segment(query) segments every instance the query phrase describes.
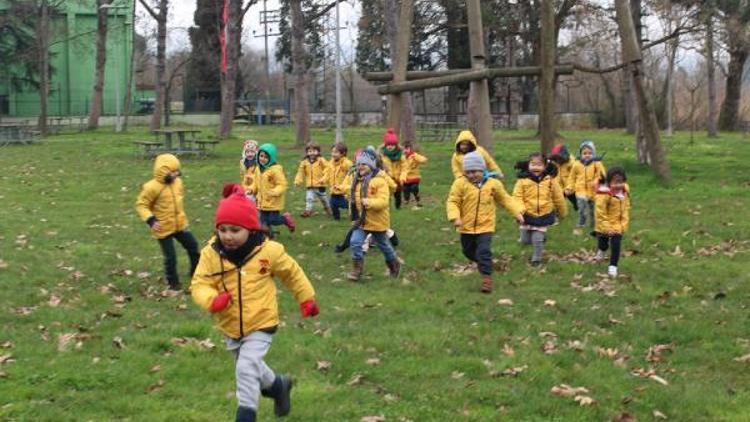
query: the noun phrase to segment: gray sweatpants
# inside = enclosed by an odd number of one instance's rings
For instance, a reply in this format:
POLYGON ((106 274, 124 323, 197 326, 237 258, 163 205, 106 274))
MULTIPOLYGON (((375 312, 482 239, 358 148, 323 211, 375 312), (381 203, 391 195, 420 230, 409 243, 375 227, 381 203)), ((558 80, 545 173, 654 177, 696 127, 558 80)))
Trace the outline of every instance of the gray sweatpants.
POLYGON ((594 208, 595 206, 594 201, 587 198, 577 196, 576 199, 578 207, 579 220, 578 221, 578 227, 583 227, 587 224, 587 219, 590 226, 593 227, 594 225, 594 208))
POLYGON ((261 389, 270 388, 275 378, 275 374, 268 365, 264 362, 264 358, 272 343, 272 335, 258 330, 238 340, 227 338, 226 343, 227 350, 232 352, 235 356, 236 392, 239 406, 251 408, 257 410, 261 389))
POLYGON ((533 262, 537 262, 541 261, 542 256, 545 237, 545 233, 540 231, 535 230, 531 230, 521 229, 521 240, 523 244, 529 244, 533 245, 533 254, 531 260, 533 262))
POLYGON ((306 188, 305 206, 305 210, 310 211, 313 209, 315 200, 318 199, 321 203, 323 205, 324 209, 328 209, 329 207, 328 199, 325 188, 306 188))

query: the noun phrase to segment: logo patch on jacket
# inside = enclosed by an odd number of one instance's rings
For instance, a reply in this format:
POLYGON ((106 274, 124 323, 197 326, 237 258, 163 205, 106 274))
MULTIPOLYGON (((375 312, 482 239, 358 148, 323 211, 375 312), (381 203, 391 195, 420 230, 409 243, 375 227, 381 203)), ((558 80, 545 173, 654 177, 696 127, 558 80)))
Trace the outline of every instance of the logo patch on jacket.
POLYGON ((259 274, 263 275, 267 274, 269 270, 270 264, 269 260, 265 258, 260 258, 259 261, 260 265, 259 274))
POLYGON ((373 196, 377 194, 378 189, 375 187, 369 187, 368 191, 368 195, 371 196, 373 196))

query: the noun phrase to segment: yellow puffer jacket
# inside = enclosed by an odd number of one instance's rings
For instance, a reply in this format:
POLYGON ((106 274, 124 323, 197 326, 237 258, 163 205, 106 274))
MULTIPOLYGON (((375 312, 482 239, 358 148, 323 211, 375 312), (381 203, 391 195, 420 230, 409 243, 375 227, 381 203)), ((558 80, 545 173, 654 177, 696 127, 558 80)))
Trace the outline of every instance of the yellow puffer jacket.
POLYGON ((285 194, 288 184, 282 166, 278 164, 274 164, 263 171, 260 170, 260 166, 257 166, 256 173, 256 189, 255 193, 257 199, 258 209, 264 211, 280 211, 284 209, 285 201, 285 194))
MULTIPOLYGON (((389 202, 390 198, 390 188, 387 180, 388 176, 380 173, 371 179, 369 183, 366 196, 368 203, 365 209, 365 213, 364 224, 360 227, 367 231, 381 232, 387 230, 390 226, 389 202)), ((354 188, 354 200, 350 200, 350 207, 355 207, 359 211, 358 215, 362 216, 362 196, 361 194, 362 182, 359 180, 354 188)))
POLYGON ((348 158, 342 156, 338 161, 334 160, 329 161, 328 172, 328 182, 331 187, 331 194, 338 195, 346 195, 349 193, 346 187, 351 185, 351 180, 347 186, 344 183, 353 164, 348 158))
POLYGON ((179 160, 173 154, 163 154, 156 157, 153 172, 153 179, 144 184, 135 204, 136 210, 143 221, 147 222, 154 217, 161 227, 151 232, 156 239, 162 239, 188 228, 188 221, 183 207, 184 189, 181 177, 177 177, 172 183, 167 184, 164 180, 169 173, 180 170, 181 166, 179 160))
POLYGON ((553 161, 552 162, 557 168, 557 174, 554 178, 563 190, 567 190, 567 186, 573 166, 575 163, 575 159, 569 156, 568 162, 561 164, 561 165, 553 161))
POLYGON ((467 141, 471 143, 475 146, 475 150, 481 154, 485 161, 488 171, 492 172, 496 172, 502 175, 502 171, 493 158, 483 147, 479 145, 475 137, 472 132, 468 130, 465 130, 460 132, 455 142, 455 149, 451 163, 452 170, 455 180, 463 176, 463 158, 465 154, 459 151, 459 144, 463 141, 467 141))
POLYGON ((405 162, 404 154, 397 160, 392 160, 384 154, 381 154, 382 158, 383 165, 383 169, 387 174, 390 178, 398 184, 401 183, 401 178, 402 172, 404 168, 405 162))
POLYGON ((327 173, 328 163, 323 157, 319 157, 316 161, 312 163, 306 158, 300 162, 294 181, 295 186, 299 187, 304 185, 307 188, 312 188, 327 187, 328 185, 327 173))
POLYGON ((517 180, 513 190, 513 197, 524 204, 526 216, 539 217, 547 215, 551 213, 556 209, 560 218, 564 218, 567 214, 567 208, 562 189, 557 180, 549 175, 546 175, 538 182, 529 177, 524 177, 517 180))
POLYGON ((240 163, 240 178, 242 187, 244 188, 246 192, 251 193, 255 192, 256 188, 255 183, 256 171, 257 165, 254 165, 248 168, 247 169, 242 161, 240 163))
POLYGON ((304 272, 294 259, 287 254, 281 244, 270 240, 265 240, 262 244, 254 249, 249 256, 253 255, 245 264, 238 268, 228 260, 221 257, 214 243, 203 248, 198 266, 193 277, 190 290, 195 304, 208 311, 214 299, 220 292, 227 291, 233 296, 230 306, 224 310, 213 315, 219 330, 229 337, 237 339, 259 330, 277 326, 279 322, 276 286, 273 279, 278 277, 293 294, 296 301, 300 303, 314 298, 315 292, 304 272))
POLYGON ((629 187, 626 183, 622 197, 611 195, 608 188, 602 187, 598 190, 595 199, 595 231, 601 233, 613 233, 622 234, 628 229, 630 208, 630 192, 629 187))
POLYGON ((427 163, 428 159, 424 156, 415 152, 407 156, 406 156, 401 175, 401 183, 417 183, 421 181, 421 173, 419 169, 419 166, 427 163))
POLYGON ((574 191, 577 197, 582 197, 588 199, 593 199, 600 179, 606 175, 606 170, 601 161, 595 161, 586 166, 580 161, 576 161, 573 165, 566 185, 568 190, 574 191))
POLYGON ((507 193, 501 182, 493 178, 488 178, 481 188, 472 183, 465 176, 455 180, 450 190, 446 205, 448 221, 453 221, 459 217, 463 224, 459 229, 459 233, 470 234, 490 233, 495 231, 496 205, 502 205, 510 215, 514 217, 524 212, 524 205, 507 193))

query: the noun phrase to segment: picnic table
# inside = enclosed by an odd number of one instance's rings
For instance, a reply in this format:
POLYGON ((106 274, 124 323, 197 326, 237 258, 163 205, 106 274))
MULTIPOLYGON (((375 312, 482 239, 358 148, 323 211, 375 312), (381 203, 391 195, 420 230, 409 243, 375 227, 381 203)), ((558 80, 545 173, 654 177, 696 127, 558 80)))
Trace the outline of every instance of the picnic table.
POLYGON ((0 145, 19 144, 29 144, 35 141, 34 137, 35 133, 31 130, 31 126, 25 120, 24 122, 14 123, 0 123, 0 145))
POLYGON ((152 131, 155 137, 154 141, 139 140, 134 142, 140 155, 144 157, 153 157, 162 153, 169 153, 181 156, 191 156, 205 157, 213 154, 214 148, 219 142, 215 140, 201 140, 196 137, 201 131, 196 129, 186 128, 165 128, 152 131))
POLYGON ((185 128, 166 128, 164 129, 155 129, 153 132, 157 140, 163 140, 164 145, 166 150, 178 152, 181 151, 190 151, 194 149, 193 143, 197 140, 196 134, 200 133, 200 130, 185 128), (175 148, 174 141, 177 137, 178 144, 175 148))
POLYGON ((427 141, 435 141, 442 142, 452 138, 456 129, 456 123, 452 122, 436 121, 426 121, 418 123, 418 130, 420 142, 427 141))

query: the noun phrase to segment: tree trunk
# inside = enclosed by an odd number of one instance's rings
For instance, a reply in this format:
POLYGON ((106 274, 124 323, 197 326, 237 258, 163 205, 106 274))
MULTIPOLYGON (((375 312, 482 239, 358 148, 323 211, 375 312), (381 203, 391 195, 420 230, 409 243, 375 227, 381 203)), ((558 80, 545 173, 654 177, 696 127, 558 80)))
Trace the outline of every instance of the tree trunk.
POLYGON ((39 59, 38 62, 38 70, 40 77, 39 95, 40 103, 40 112, 38 118, 38 127, 42 136, 48 135, 48 127, 47 123, 48 117, 49 72, 49 44, 50 32, 49 28, 50 22, 50 12, 47 0, 42 0, 41 4, 37 35, 37 47, 39 59))
POLYGON ((136 41, 135 32, 136 6, 134 1, 133 5, 131 19, 131 50, 129 60, 128 82, 123 113, 122 131, 126 133, 128 126, 130 113, 131 113, 133 94, 132 90, 133 86, 134 74, 135 52, 136 48, 135 39, 136 41))
POLYGON ((555 138, 555 98, 554 94, 555 86, 555 60, 556 52, 554 24, 555 14, 553 0, 542 0, 541 7, 541 43, 540 66, 542 70, 540 82, 539 126, 541 141, 541 150, 543 154, 549 154, 554 146, 555 138))
POLYGON ((310 141, 309 117, 308 84, 308 76, 306 60, 304 18, 301 4, 301 0, 290 0, 290 11, 292 27, 291 29, 292 41, 292 72, 294 76, 294 117, 296 133, 296 145, 303 146, 310 141))
POLYGON ((748 49, 739 42, 734 37, 730 37, 729 42, 729 51, 730 59, 727 70, 727 74, 725 96, 721 109, 719 117, 719 129, 726 131, 733 131, 738 129, 739 107, 741 98, 742 80, 744 65, 748 56, 748 49))
MULTIPOLYGON (((625 93, 625 107, 626 129, 627 133, 637 135, 638 124, 637 120, 639 117, 636 95, 634 91, 634 82, 632 79, 632 73, 627 69, 623 70, 627 76, 627 85, 625 93)), ((630 5, 632 17, 636 32, 636 37, 639 48, 641 44, 641 28, 642 24, 641 7, 641 0, 630 0, 630 5)), ((640 137, 636 136, 636 139, 641 139, 640 137)))
POLYGON ((705 47, 707 74, 708 104, 708 113, 707 132, 709 138, 717 137, 717 116, 716 99, 717 98, 715 77, 714 44, 713 10, 708 15, 706 21, 706 34, 705 47))
POLYGON ((352 115, 352 126, 358 126, 360 122, 360 118, 356 101, 355 94, 355 70, 353 62, 348 68, 349 78, 349 84, 347 84, 350 106, 350 111, 352 115))
POLYGON ((654 171, 662 181, 669 182, 671 178, 669 165, 666 159, 666 154, 661 143, 658 125, 654 111, 645 92, 642 76, 642 56, 628 0, 615 0, 616 16, 619 31, 625 60, 630 63, 634 89, 636 95, 640 116, 641 130, 645 138, 654 171))
POLYGON ((95 80, 91 97, 91 105, 88 122, 88 129, 92 130, 98 128, 99 119, 102 109, 103 93, 103 89, 105 77, 106 57, 107 52, 106 45, 107 40, 108 8, 101 8, 109 4, 112 0, 97 0, 97 28, 96 51, 95 80))
MULTIPOLYGON (((406 80, 406 75, 413 17, 414 0, 402 0, 400 6, 398 0, 385 0, 386 28, 389 41, 393 76, 393 83, 398 83, 406 80)), ((399 137, 403 142, 416 143, 416 135, 412 97, 411 93, 406 92, 389 96, 388 107, 388 126, 393 128, 399 133, 399 137)))
POLYGON ((676 37, 668 43, 668 65, 665 84, 666 84, 665 95, 665 135, 670 137, 673 136, 673 92, 674 84, 673 79, 677 48, 678 48, 678 38, 676 37))
MULTIPOLYGON (((473 100, 473 106, 469 110, 475 113, 473 118, 477 123, 477 131, 474 133, 477 138, 479 143, 491 153, 494 150, 492 136, 493 123, 490 111, 488 81, 487 79, 470 82, 470 104, 473 100)), ((486 55, 484 43, 484 35, 481 12, 480 0, 466 0, 469 34, 472 70, 482 70, 486 68, 486 55)))
MULTIPOLYGON (((506 78, 507 84, 507 94, 508 128, 511 129, 518 129, 519 125, 519 119, 521 103, 521 96, 519 82, 518 78, 506 78)), ((515 36, 508 36, 506 39, 506 66, 512 68, 516 66, 515 43, 515 36)))
POLYGON ((156 75, 156 97, 150 127, 151 131, 161 128, 162 114, 165 102, 165 92, 166 82, 165 78, 166 68, 166 44, 167 28, 168 6, 169 0, 160 0, 157 20, 157 52, 156 75))
MULTIPOLYGON (((226 138, 231 134, 233 120, 235 115, 235 105, 239 67, 240 52, 242 29, 242 0, 229 0, 229 15, 227 45, 227 69, 226 73, 222 79, 221 89, 222 99, 219 130, 218 137, 222 139, 226 138)), ((265 108, 269 108, 268 103, 265 108)))
MULTIPOLYGON (((442 2, 446 17, 446 22, 447 30, 446 34, 447 52, 447 65, 448 69, 465 69, 470 67, 470 59, 467 47, 469 45, 468 36, 468 32, 465 27, 466 23, 466 10, 461 1, 455 0, 443 0, 442 2)), ((465 92, 468 87, 465 83, 464 85, 449 86, 446 101, 446 120, 452 122, 457 122, 457 116, 459 113, 459 98, 461 94, 465 92)))

